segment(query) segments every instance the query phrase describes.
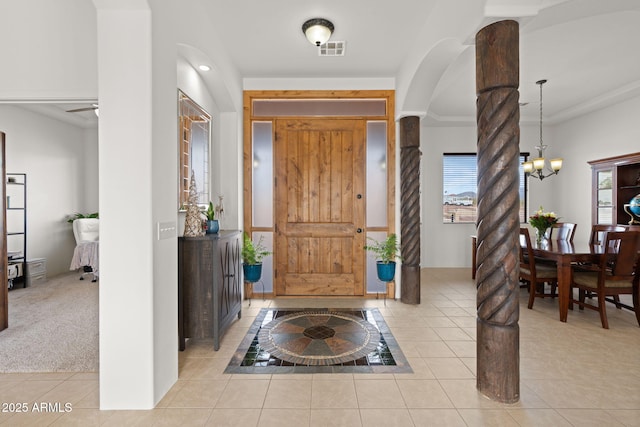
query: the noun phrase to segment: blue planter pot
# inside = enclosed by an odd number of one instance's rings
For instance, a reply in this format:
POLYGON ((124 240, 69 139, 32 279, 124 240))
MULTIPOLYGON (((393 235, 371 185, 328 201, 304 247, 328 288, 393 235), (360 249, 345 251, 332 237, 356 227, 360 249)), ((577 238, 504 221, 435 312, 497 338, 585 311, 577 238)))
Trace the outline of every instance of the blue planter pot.
POLYGON ((260 280, 261 276, 262 268, 262 263, 258 264, 253 264, 251 265, 247 264, 243 264, 244 280, 248 282, 254 283, 260 280))
POLYGON ((218 233, 219 229, 219 221, 217 220, 207 220, 206 222, 207 226, 206 233, 209 234, 213 234, 218 233))
POLYGON ((395 274, 396 262, 384 263, 380 261, 377 261, 377 271, 378 279, 383 282, 388 282, 393 281, 395 274))

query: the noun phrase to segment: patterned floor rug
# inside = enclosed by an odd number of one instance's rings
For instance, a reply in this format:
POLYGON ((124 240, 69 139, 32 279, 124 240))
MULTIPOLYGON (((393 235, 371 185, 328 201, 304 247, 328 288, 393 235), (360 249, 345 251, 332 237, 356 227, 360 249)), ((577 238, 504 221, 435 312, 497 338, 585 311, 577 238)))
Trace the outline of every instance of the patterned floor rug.
POLYGON ((262 308, 226 369, 225 373, 384 373, 403 373, 412 371, 397 343, 377 308, 333 309, 298 309, 262 308))

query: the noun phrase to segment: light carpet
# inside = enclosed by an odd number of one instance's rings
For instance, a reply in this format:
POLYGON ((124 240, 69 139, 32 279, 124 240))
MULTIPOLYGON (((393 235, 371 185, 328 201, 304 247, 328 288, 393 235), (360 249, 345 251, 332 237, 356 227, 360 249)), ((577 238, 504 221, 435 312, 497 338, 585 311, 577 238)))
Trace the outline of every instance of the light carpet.
POLYGON ((97 372, 99 359, 98 318, 98 290, 99 282, 93 283, 89 280, 79 281, 79 273, 74 272, 54 277, 43 283, 9 291, 9 327, 0 332, 0 372, 97 372))

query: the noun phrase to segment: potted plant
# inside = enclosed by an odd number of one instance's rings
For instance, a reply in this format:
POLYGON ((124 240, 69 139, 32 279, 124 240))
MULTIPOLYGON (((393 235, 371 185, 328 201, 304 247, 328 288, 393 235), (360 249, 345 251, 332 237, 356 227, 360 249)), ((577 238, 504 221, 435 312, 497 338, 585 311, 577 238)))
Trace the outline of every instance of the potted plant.
POLYGON ((241 255, 243 262, 244 279, 248 282, 256 282, 261 278, 262 264, 263 257, 273 254, 264 247, 262 236, 255 244, 246 232, 243 237, 243 245, 241 255))
POLYGON ((377 241, 371 238, 367 238, 373 243, 364 246, 364 249, 375 253, 377 257, 377 271, 378 279, 384 282, 389 282, 393 280, 395 275, 396 259, 402 259, 400 255, 400 249, 397 243, 397 235, 394 232, 386 237, 383 241, 377 241))
POLYGON ((69 223, 73 223, 76 219, 95 218, 99 218, 99 216, 98 212, 93 212, 95 213, 82 214, 84 213, 76 213, 72 215, 68 216, 67 221, 69 223))
POLYGON ((215 219, 215 208, 210 200, 208 208, 204 212, 206 219, 206 233, 209 234, 218 233, 219 229, 219 221, 215 219))

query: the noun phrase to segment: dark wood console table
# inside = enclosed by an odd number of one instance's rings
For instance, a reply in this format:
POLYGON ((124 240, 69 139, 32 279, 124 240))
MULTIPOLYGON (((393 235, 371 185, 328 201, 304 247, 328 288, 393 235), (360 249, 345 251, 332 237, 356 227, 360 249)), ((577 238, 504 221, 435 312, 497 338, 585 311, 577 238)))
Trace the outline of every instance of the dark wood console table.
POLYGON ((240 252, 241 248, 240 231, 234 230, 197 237, 178 237, 178 308, 179 350, 184 351, 186 338, 213 338, 214 351, 219 349, 221 336, 236 318, 241 318, 242 299, 241 294, 241 273, 240 252))

